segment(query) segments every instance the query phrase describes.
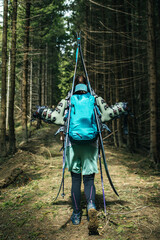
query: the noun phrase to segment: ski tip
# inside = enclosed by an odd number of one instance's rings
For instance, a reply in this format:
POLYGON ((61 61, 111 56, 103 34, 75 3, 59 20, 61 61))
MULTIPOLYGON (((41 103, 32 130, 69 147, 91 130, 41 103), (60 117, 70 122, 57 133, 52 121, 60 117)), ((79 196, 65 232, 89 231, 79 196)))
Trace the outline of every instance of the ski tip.
POLYGON ((54 204, 57 199, 57 196, 55 199, 54 197, 51 203, 53 206, 54 204))
POLYGON ((119 198, 119 195, 116 191, 115 193, 119 198))

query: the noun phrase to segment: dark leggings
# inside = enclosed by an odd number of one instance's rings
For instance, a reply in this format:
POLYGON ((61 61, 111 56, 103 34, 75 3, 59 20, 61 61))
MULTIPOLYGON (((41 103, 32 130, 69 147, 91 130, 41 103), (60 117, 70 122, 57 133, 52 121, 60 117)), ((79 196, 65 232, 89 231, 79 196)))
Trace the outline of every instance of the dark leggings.
MULTIPOLYGON (((72 202, 74 212, 77 213, 80 211, 81 192, 81 174, 78 174, 71 172, 72 180, 72 186, 71 190, 72 202)), ((95 194, 96 192, 94 182, 94 178, 95 174, 90 174, 92 175, 85 175, 83 176, 84 190, 87 202, 87 205, 90 201, 91 202, 95 203, 95 194)))

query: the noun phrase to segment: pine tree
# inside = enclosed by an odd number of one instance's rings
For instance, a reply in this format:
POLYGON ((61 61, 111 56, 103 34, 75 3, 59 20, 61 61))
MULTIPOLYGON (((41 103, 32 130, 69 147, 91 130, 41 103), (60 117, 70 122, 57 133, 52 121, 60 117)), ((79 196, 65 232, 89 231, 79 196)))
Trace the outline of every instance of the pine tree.
POLYGON ((27 99, 27 93, 28 75, 28 71, 29 63, 28 59, 29 47, 29 36, 30 18, 30 13, 31 1, 29 0, 25 0, 25 7, 26 11, 25 18, 25 31, 24 46, 24 50, 23 67, 23 71, 22 88, 22 124, 23 134, 23 138, 26 142, 28 139, 28 135, 27 118, 27 106, 28 108, 27 99))
POLYGON ((9 109, 9 149, 10 153, 14 153, 16 151, 16 147, 15 130, 14 111, 14 107, 15 89, 15 77, 16 59, 16 30, 17 12, 17 0, 13 0, 13 8, 12 13, 13 11, 12 18, 12 38, 11 55, 11 73, 10 82, 10 86, 9 109))
POLYGON ((2 75, 1 94, 1 107, 0 126, 0 150, 1 156, 6 156, 7 152, 6 145, 6 80, 7 62, 7 37, 8 19, 8 15, 7 17, 8 11, 8 0, 4 0, 4 4, 3 19, 3 31, 2 50, 2 75))
POLYGON ((154 13, 153 2, 152 0, 148 0, 148 71, 149 75, 150 95, 150 150, 151 158, 157 163, 159 163, 160 159, 158 158, 157 139, 157 107, 156 103, 157 95, 157 79, 156 74, 155 55, 155 41, 154 30, 153 17, 154 13))

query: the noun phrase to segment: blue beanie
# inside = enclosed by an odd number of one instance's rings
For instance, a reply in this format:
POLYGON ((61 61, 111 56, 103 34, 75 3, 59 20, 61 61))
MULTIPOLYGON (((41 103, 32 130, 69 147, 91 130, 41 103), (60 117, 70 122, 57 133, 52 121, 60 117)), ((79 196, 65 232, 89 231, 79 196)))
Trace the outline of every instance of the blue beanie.
POLYGON ((77 84, 75 87, 75 88, 74 92, 81 91, 83 91, 88 92, 87 87, 85 84, 77 84))

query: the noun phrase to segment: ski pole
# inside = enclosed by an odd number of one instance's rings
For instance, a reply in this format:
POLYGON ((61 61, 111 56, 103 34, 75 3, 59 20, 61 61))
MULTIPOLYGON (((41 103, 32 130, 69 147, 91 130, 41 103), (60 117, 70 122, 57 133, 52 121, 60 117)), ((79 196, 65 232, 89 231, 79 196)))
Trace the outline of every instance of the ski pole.
POLYGON ((101 158, 100 149, 100 145, 99 148, 99 155, 98 153, 99 157, 99 162, 100 168, 101 178, 102 190, 103 196, 104 208, 105 216, 106 214, 106 203, 104 189, 103 177, 102 170, 101 158))
POLYGON ((77 34, 77 44, 76 57, 76 61, 74 73, 72 85, 71 96, 70 95, 69 105, 67 121, 67 125, 65 141, 64 145, 63 158, 63 163, 62 178, 61 182, 56 198, 53 200, 56 201, 60 193, 62 187, 63 185, 63 190, 62 197, 64 197, 64 179, 65 169, 66 155, 68 140, 69 128, 70 122, 71 106, 71 97, 73 94, 75 82, 75 78, 77 69, 78 61, 79 52, 80 40, 80 34, 77 34))

